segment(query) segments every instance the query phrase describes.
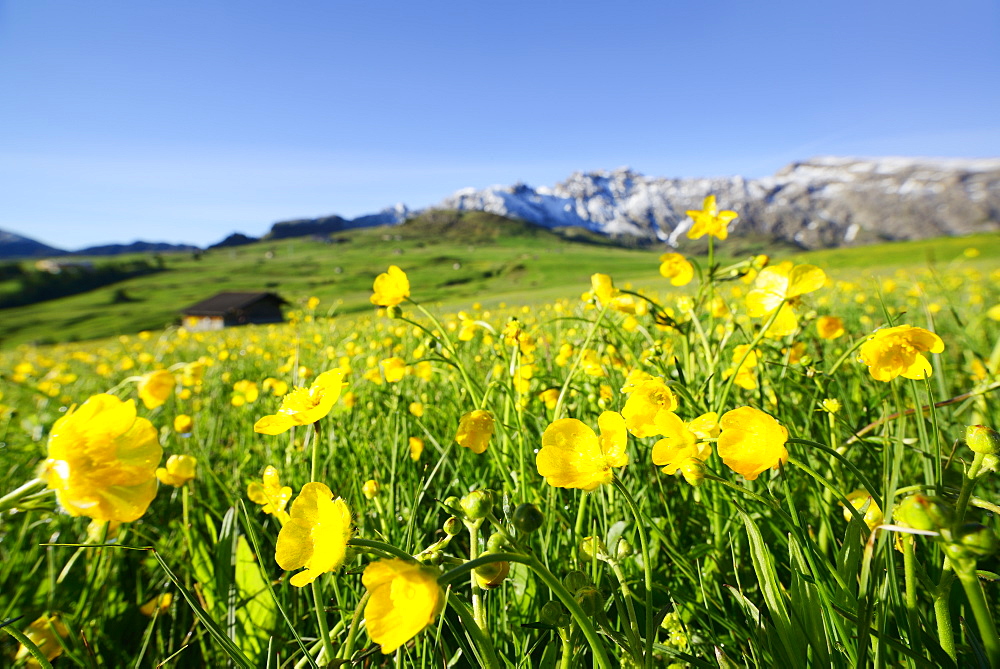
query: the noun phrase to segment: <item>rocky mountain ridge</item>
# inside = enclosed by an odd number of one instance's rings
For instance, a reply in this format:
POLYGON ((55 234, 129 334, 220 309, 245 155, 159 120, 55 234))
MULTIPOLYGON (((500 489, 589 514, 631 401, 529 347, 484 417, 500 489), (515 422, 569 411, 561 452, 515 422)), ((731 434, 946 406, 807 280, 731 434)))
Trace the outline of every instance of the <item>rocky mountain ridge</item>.
POLYGON ((742 177, 674 179, 644 176, 627 168, 575 174, 556 186, 533 189, 523 184, 461 190, 439 204, 438 208, 485 211, 526 220, 549 227, 578 226, 613 236, 629 236, 675 243, 692 224, 685 211, 700 208, 705 195, 716 194, 720 207, 737 211, 741 215, 731 227, 732 235, 755 233, 810 249, 1000 230, 1000 159, 837 158, 823 157, 791 164, 770 177, 750 180, 742 177))
MULTIPOLYGON (((275 222, 262 239, 328 235, 354 228, 398 224, 420 213, 436 210, 482 211, 551 228, 583 228, 615 238, 676 244, 692 224, 685 211, 700 208, 705 195, 715 194, 721 208, 735 210, 740 216, 729 228, 734 236, 752 234, 790 243, 809 249, 1000 230, 1000 159, 874 158, 819 157, 790 164, 770 177, 667 178, 645 176, 628 168, 574 174, 554 186, 533 188, 524 184, 462 189, 426 210, 411 210, 401 203, 374 214, 348 219, 335 215, 275 222)), ((0 259, 62 255, 68 253, 0 230, 0 259)), ((74 254, 94 254, 144 250, 139 242, 129 246, 85 249, 74 254)), ((234 246, 259 240, 236 232, 214 246, 234 246)), ((193 247, 164 244, 156 250, 189 250, 193 247)))

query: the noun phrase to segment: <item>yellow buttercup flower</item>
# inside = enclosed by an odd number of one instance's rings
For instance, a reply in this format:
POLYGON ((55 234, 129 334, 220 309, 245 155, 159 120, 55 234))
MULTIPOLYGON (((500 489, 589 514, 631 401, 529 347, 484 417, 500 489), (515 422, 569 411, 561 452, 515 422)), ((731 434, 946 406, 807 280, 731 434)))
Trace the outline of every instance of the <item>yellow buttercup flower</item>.
POLYGON ((284 510, 292 496, 292 487, 281 486, 279 472, 275 467, 268 465, 263 472, 262 482, 252 482, 248 485, 247 492, 248 498, 255 503, 262 506, 262 511, 267 514, 273 514, 283 523, 288 520, 288 513, 284 510))
POLYGON ((986 313, 987 317, 995 321, 1000 321, 1000 303, 989 308, 986 313))
POLYGON ((391 357, 381 361, 381 367, 387 383, 395 383, 401 381, 405 375, 407 368, 406 362, 402 358, 396 357, 391 357))
POLYGON ((766 334, 771 337, 782 337, 792 333, 798 326, 798 320, 792 308, 797 305, 799 296, 821 289, 826 281, 826 276, 822 269, 812 265, 795 265, 788 260, 778 265, 765 268, 758 274, 753 288, 746 296, 748 316, 769 318, 778 309, 778 314, 770 326, 766 334))
POLYGON ((728 235, 728 224, 739 216, 736 212, 727 210, 719 212, 717 205, 715 195, 709 195, 704 199, 702 210, 689 210, 685 213, 693 219, 693 224, 686 234, 689 239, 698 239, 706 234, 724 241, 728 235))
POLYGON ((169 370, 161 369, 145 375, 138 382, 138 395, 147 409, 152 409, 160 406, 165 403, 174 389, 176 381, 174 376, 169 370))
POLYGON ((339 497, 334 499, 332 491, 323 483, 311 482, 304 485, 291 507, 290 517, 279 533, 276 545, 275 559, 281 568, 286 570, 305 569, 291 577, 290 584, 296 587, 303 587, 311 583, 322 574, 339 569, 345 560, 347 544, 352 535, 351 513, 345 501, 339 497))
POLYGON ((255 432, 271 435, 283 433, 294 426, 314 423, 327 415, 332 408, 339 396, 342 388, 344 372, 339 368, 322 373, 318 376, 308 390, 300 387, 295 388, 283 397, 281 407, 277 414, 266 416, 257 421, 254 427, 255 432))
POLYGON ((409 413, 415 417, 419 418, 423 416, 425 408, 423 404, 419 402, 411 402, 408 407, 409 413))
MULTIPOLYGON (((66 637, 69 633, 66 626, 57 615, 42 615, 28 626, 23 632, 42 652, 47 660, 51 661, 62 654, 63 648, 58 637, 66 637)), ((28 666, 36 667, 40 666, 35 660, 26 646, 21 645, 15 657, 15 662, 27 658, 28 666)))
MULTIPOLYGON (((865 523, 871 531, 872 530, 883 523, 884 517, 883 512, 866 490, 860 489, 852 492, 845 496, 847 499, 856 510, 860 511, 863 506, 868 505, 863 517, 865 523)), ((845 520, 849 522, 854 517, 850 509, 844 508, 843 513, 845 520)))
POLYGON ((55 492, 59 503, 72 516, 87 516, 96 520, 131 522, 141 517, 156 494, 157 486, 155 472, 162 455, 157 431, 147 419, 137 417, 134 401, 123 401, 112 395, 100 394, 91 397, 76 410, 72 409, 53 424, 48 443, 48 458, 45 462, 42 477, 55 492))
POLYGON ((461 418, 455 439, 458 444, 471 450, 479 455, 485 451, 494 432, 494 417, 486 410, 475 410, 464 414, 461 418))
POLYGON ((613 475, 613 468, 626 466, 629 462, 626 451, 627 435, 625 419, 618 412, 606 411, 597 419, 601 433, 599 438, 591 428, 579 420, 571 418, 560 419, 551 424, 542 435, 542 447, 536 455, 536 468, 551 486, 592 491, 600 485, 611 482, 613 475))
POLYGON ((591 277, 592 288, 591 293, 596 296, 602 306, 609 306, 618 292, 613 285, 612 278, 608 275, 599 273, 595 273, 591 277))
POLYGON ((174 418, 173 425, 174 431, 182 434, 186 434, 191 432, 193 428, 193 420, 190 415, 184 414, 179 414, 174 418))
POLYGON ((655 378, 635 384, 621 412, 629 432, 640 438, 662 434, 665 428, 662 422, 664 418, 672 413, 679 405, 676 397, 662 379, 655 378))
POLYGON ((831 316, 822 316, 816 319, 816 328, 819 335, 822 339, 833 340, 845 334, 845 330, 842 318, 831 316))
POLYGON ((311 296, 307 302, 307 309, 311 311, 315 310, 317 306, 321 303, 319 298, 315 296, 311 296))
POLYGON ((686 423, 675 414, 671 413, 661 417, 662 434, 666 437, 654 443, 652 451, 652 462, 663 467, 663 472, 671 475, 677 472, 687 460, 694 459, 704 462, 712 453, 711 443, 699 440, 718 435, 718 416, 713 412, 699 417, 690 423, 686 423))
POLYGON ((923 352, 939 353, 944 350, 944 344, 939 336, 923 328, 901 325, 894 327, 876 330, 861 347, 859 353, 859 361, 868 366, 871 376, 877 380, 887 382, 898 376, 911 379, 921 379, 932 375, 932 367, 923 352))
POLYGON ((172 603, 173 598, 172 593, 166 592, 154 597, 149 600, 140 607, 140 613, 148 617, 152 617, 155 614, 163 615, 168 611, 172 603))
POLYGON ((387 559, 371 563, 364 570, 362 581, 371 596, 364 610, 367 631, 373 642, 379 644, 384 655, 392 653, 433 622, 444 606, 444 596, 437 580, 437 571, 419 564, 401 559, 387 559))
POLYGON ((755 408, 746 406, 727 412, 720 420, 721 431, 717 444, 718 454, 727 466, 748 480, 755 480, 761 472, 788 460, 788 452, 785 446, 788 436, 788 431, 769 415, 755 408))
POLYGON ((386 273, 379 274, 374 281, 373 288, 374 294, 369 298, 373 304, 387 307, 397 305, 410 296, 410 285, 406 274, 397 266, 391 265, 386 273))
POLYGON ((670 280, 671 285, 676 286, 683 286, 689 283, 693 279, 694 273, 694 269, 690 262, 681 254, 677 253, 667 253, 660 256, 659 260, 661 264, 659 269, 661 276, 670 280))
POLYGON ((415 461, 419 461, 425 446, 423 439, 416 437, 409 437, 408 444, 411 460, 415 461))
POLYGON ((188 481, 195 478, 195 472, 197 461, 194 457, 187 455, 172 455, 167 460, 166 467, 156 469, 156 477, 165 485, 170 485, 176 487, 181 487, 188 481))
POLYGON ((374 499, 378 495, 381 485, 373 479, 369 479, 362 485, 362 492, 366 499, 374 499))

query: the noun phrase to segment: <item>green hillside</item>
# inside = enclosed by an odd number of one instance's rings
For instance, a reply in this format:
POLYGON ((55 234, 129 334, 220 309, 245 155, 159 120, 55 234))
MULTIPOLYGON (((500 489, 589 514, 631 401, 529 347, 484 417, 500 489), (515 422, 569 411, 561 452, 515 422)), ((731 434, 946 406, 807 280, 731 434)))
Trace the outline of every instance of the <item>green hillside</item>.
MULTIPOLYGON (((177 322, 181 309, 221 291, 274 291, 296 306, 315 296, 321 300, 320 312, 349 313, 370 309, 369 298, 374 277, 392 263, 403 267, 421 301, 463 304, 478 301, 488 304, 501 301, 525 303, 584 292, 594 271, 611 274, 620 286, 629 281, 652 286, 664 282, 657 274, 658 256, 668 248, 624 249, 597 235, 580 231, 556 232, 482 212, 435 212, 399 226, 358 229, 336 234, 326 241, 306 238, 276 240, 194 254, 162 255, 163 271, 122 281, 85 293, 0 311, 0 347, 9 348, 24 343, 51 343, 98 338, 164 328, 177 322)), ((797 262, 813 262, 831 270, 842 269, 852 274, 878 266, 926 265, 928 261, 949 262, 963 257, 963 250, 976 247, 981 256, 968 262, 995 263, 1000 256, 1000 238, 996 234, 795 254, 797 262)), ((772 247, 763 240, 731 240, 719 247, 731 256, 762 252, 783 258, 789 257, 787 247, 772 247)), ((0 293, 17 289, 9 280, 0 282, 0 293)))

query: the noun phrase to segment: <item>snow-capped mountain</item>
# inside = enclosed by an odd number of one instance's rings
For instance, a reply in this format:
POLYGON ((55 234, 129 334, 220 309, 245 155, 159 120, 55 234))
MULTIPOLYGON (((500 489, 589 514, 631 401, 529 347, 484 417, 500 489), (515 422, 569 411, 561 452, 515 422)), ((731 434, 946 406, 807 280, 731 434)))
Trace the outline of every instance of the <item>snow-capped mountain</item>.
POLYGON ((841 158, 823 157, 791 164, 771 177, 750 180, 742 177, 676 179, 644 176, 627 168, 575 174, 553 187, 532 188, 523 184, 461 190, 432 208, 487 211, 549 227, 578 226, 613 236, 628 235, 674 243, 692 223, 684 212, 701 207, 704 196, 715 193, 720 208, 735 210, 741 215, 731 227, 732 235, 758 233, 812 248, 860 244, 883 240, 915 239, 944 235, 956 235, 1000 229, 1000 159, 841 158))

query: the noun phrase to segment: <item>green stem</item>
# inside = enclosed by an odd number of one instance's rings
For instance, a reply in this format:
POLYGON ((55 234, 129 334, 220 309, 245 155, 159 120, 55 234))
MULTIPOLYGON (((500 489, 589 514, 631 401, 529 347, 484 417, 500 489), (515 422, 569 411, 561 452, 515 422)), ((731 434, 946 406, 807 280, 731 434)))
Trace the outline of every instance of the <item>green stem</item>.
POLYGON ((652 653, 655 633, 653 625, 654 613, 652 599, 653 581, 652 576, 651 555, 649 549, 649 544, 644 523, 638 505, 622 482, 615 476, 611 482, 625 499, 633 514, 640 539, 645 585, 645 623, 645 639, 644 664, 647 668, 652 666, 652 653))
POLYGON ((598 327, 604 318, 609 309, 609 305, 603 305, 603 307, 590 329, 565 379, 560 391, 553 414, 553 422, 559 419, 561 412, 565 396, 577 369, 581 363, 584 355, 597 331, 598 327))
POLYGON ((0 627, 14 638, 26 648, 31 655, 38 663, 42 669, 52 669, 52 665, 41 650, 29 637, 19 630, 15 628, 10 624, 0 626, 0 627))
POLYGON ((46 485, 42 479, 33 479, 0 498, 0 513, 14 507, 24 498, 46 485))
POLYGON ((561 658, 559 666, 560 669, 570 669, 572 657, 571 630, 570 628, 558 628, 558 634, 561 640, 561 658))
POLYGON ((773 311, 767 321, 757 332, 742 357, 734 367, 734 373, 730 375, 726 381, 719 399, 715 404, 715 408, 717 412, 721 413, 726 405, 726 402, 739 371, 749 356, 755 352, 756 348, 765 337, 766 333, 776 319, 780 311, 785 305, 786 301, 782 301, 781 305, 773 311))
POLYGON ((461 578, 479 566, 492 563, 505 561, 523 564, 534 572, 568 610, 587 640, 594 655, 595 662, 603 669, 612 669, 612 665, 601 639, 588 616, 577 601, 556 576, 551 573, 534 555, 515 553, 490 553, 454 568, 438 577, 438 583, 444 586, 461 578))
POLYGON ((457 350, 447 333, 447 331, 441 324, 423 305, 408 298, 406 300, 415 306, 429 319, 439 333, 439 337, 435 337, 434 333, 421 325, 407 319, 402 319, 420 328, 436 339, 440 339, 445 345, 452 357, 451 361, 459 371, 462 377, 466 388, 470 394, 474 404, 479 405, 482 400, 482 395, 478 394, 464 366, 459 358, 457 350))
POLYGON ((454 608, 463 622, 463 628, 469 635, 480 652, 479 659, 484 667, 491 669, 500 669, 502 665, 497 656, 492 642, 486 634, 484 630, 480 628, 474 612, 472 611, 452 592, 448 598, 448 604, 454 608))
POLYGON ((956 572, 968 599, 978 626, 981 639, 991 666, 996 669, 1000 666, 1000 639, 988 604, 986 600, 973 562, 970 567, 956 565, 956 572))
POLYGON ((968 470, 964 479, 958 500, 955 507, 955 526, 958 527, 964 522, 966 512, 972 492, 975 486, 975 482, 984 461, 985 455, 981 453, 975 453, 973 461, 968 470))
POLYGON ((914 553, 914 539, 912 535, 904 534, 902 538, 904 553, 905 604, 909 626, 909 638, 911 643, 915 643, 919 637, 919 630, 916 588, 917 583, 916 564, 914 553))
POLYGON ((954 578, 954 573, 945 571, 935 592, 934 601, 934 609, 939 643, 952 660, 957 660, 957 656, 949 604, 951 589, 951 584, 954 578))
POLYGON ((366 591, 359 601, 349 627, 347 638, 343 647, 343 659, 350 660, 353 653, 357 635, 364 609, 370 597, 370 593, 366 591))
MULTIPOLYGON (((480 630, 485 633, 486 629, 486 620, 484 603, 482 597, 482 589, 480 588, 474 572, 470 572, 470 581, 472 593, 472 605, 473 619, 480 630)), ((481 521, 466 521, 466 526, 470 536, 470 548, 469 550, 470 560, 475 560, 480 556, 479 537, 479 530, 481 525, 481 521)))
POLYGON ((396 547, 384 542, 371 540, 354 538, 348 542, 348 546, 356 548, 361 548, 380 553, 412 562, 414 561, 413 556, 396 547))
POLYGON ((318 582, 315 579, 311 584, 311 588, 316 612, 320 635, 323 646, 323 652, 328 661, 335 657, 325 613, 325 608, 322 603, 318 582))

